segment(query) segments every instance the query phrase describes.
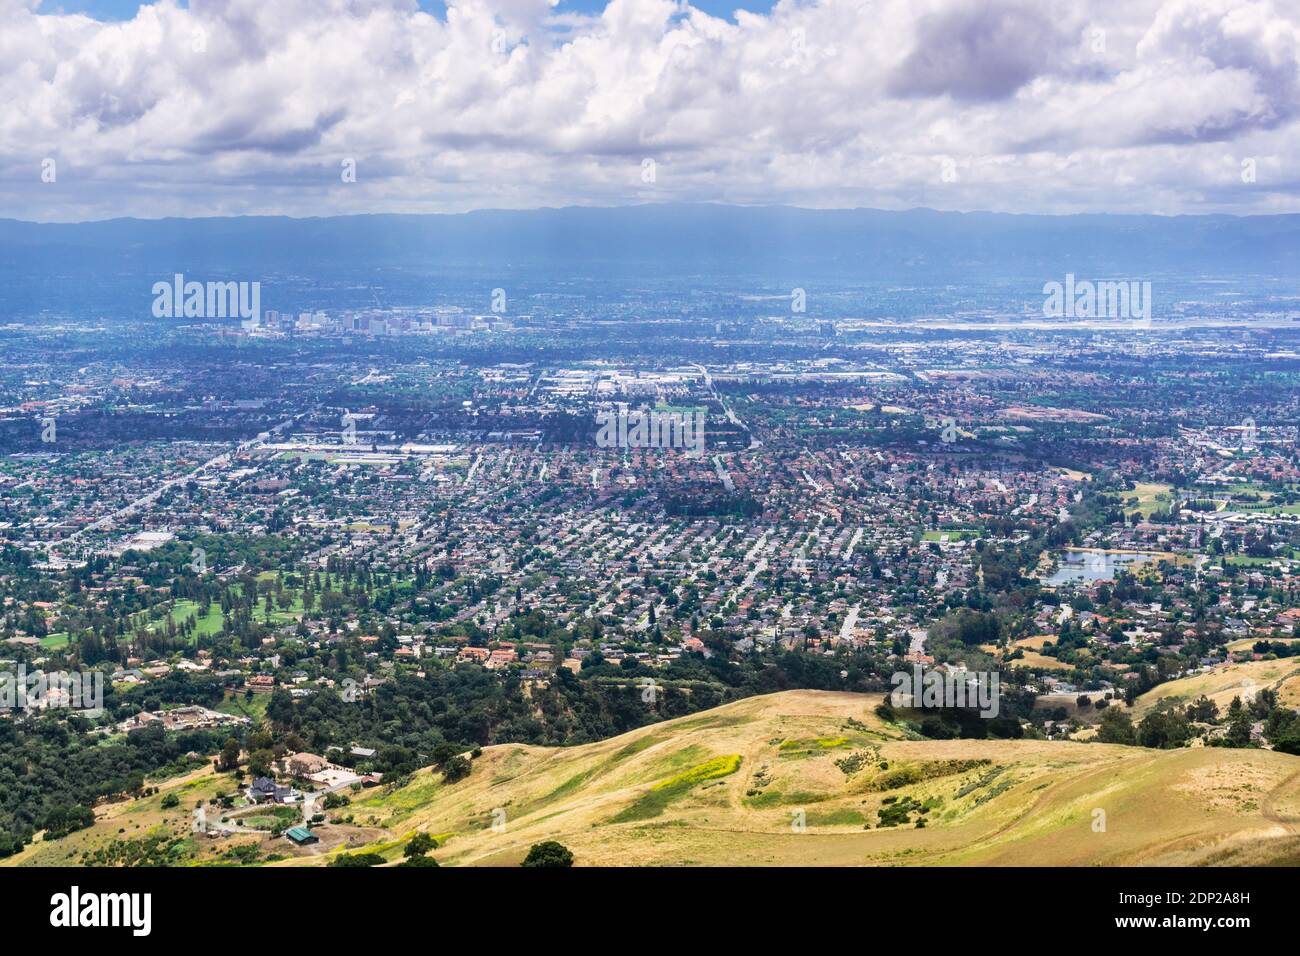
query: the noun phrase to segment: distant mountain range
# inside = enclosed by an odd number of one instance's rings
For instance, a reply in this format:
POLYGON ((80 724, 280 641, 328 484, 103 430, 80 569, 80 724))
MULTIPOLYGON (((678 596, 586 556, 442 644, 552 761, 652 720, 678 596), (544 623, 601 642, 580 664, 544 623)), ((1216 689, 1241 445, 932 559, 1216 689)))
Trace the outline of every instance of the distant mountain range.
POLYGON ((1258 275, 1295 276, 1300 270, 1300 216, 1017 215, 975 212, 841 210, 677 204, 624 207, 488 211, 443 215, 363 215, 320 218, 254 217, 143 220, 120 219, 74 224, 42 224, 0 219, 0 273, 14 278, 140 274, 163 275, 174 271, 314 274, 324 269, 354 272, 377 268, 440 269, 467 266, 552 267, 566 271, 607 268, 688 274, 709 271, 744 273, 793 268, 862 279, 936 280, 946 277, 1061 276, 1067 271, 1099 277, 1258 275))

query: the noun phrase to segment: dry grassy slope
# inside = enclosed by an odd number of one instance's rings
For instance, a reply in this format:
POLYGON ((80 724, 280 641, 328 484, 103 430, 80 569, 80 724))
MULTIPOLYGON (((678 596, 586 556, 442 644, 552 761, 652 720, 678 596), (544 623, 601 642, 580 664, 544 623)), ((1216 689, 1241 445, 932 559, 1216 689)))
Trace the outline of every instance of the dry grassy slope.
POLYGON ((1132 712, 1134 719, 1140 719, 1156 707, 1161 701, 1168 700, 1181 704, 1190 703, 1204 694, 1215 702, 1224 713, 1234 697, 1269 688, 1278 692, 1279 702, 1288 707, 1300 707, 1300 659, 1290 658, 1225 665, 1205 674, 1191 676, 1159 685, 1137 698, 1132 712))
MULTIPOLYGON (((75 832, 64 838, 47 842, 39 838, 14 856, 0 860, 0 866, 80 866, 82 853, 106 847, 115 841, 136 840, 156 834, 166 834, 173 838, 184 838, 190 835, 192 819, 191 810, 197 801, 210 799, 218 791, 231 791, 230 777, 216 775, 210 765, 195 771, 163 781, 158 794, 148 797, 100 805, 96 810, 96 822, 93 827, 75 832), (162 798, 173 793, 181 802, 177 807, 164 810, 161 806, 162 798)), ((246 837, 223 845, 248 841, 246 837)))
MULTIPOLYGON (((445 838, 437 859, 445 864, 517 865, 532 843, 555 838, 573 849, 579 864, 754 865, 1044 864, 1049 865, 1300 863, 1300 758, 1270 752, 1202 749, 1165 752, 1106 745, 1032 741, 911 741, 872 714, 879 697, 839 693, 795 691, 756 698, 645 728, 599 743, 565 749, 504 745, 486 748, 466 781, 443 787, 437 775, 422 771, 405 789, 355 802, 357 821, 383 826, 399 838, 420 829, 445 838), (737 773, 679 789, 654 815, 627 813, 666 793, 652 788, 710 760, 731 755, 742 758, 737 773), (926 827, 878 828, 877 812, 889 796, 931 803, 926 827), (891 790, 879 791, 883 776, 906 770, 924 779, 891 790), (849 776, 834 762, 856 752, 871 758, 849 776), (505 831, 492 830, 493 809, 505 810, 505 831), (800 808, 806 816, 806 832, 795 832, 791 824, 800 808), (1105 811, 1105 832, 1094 831, 1095 809, 1105 811)), ((400 854, 400 841, 379 847, 392 858, 400 854)))

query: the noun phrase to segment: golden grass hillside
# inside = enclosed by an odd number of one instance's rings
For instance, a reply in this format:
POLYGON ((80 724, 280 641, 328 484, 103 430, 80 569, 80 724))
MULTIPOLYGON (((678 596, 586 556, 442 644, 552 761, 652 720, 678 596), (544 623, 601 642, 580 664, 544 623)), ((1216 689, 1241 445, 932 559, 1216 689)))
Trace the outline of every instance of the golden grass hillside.
POLYGON ((1234 697, 1240 696, 1244 698, 1267 688, 1277 692, 1280 704, 1293 708, 1300 707, 1300 659, 1276 659, 1224 665, 1204 674, 1195 675, 1158 685, 1136 699, 1132 712, 1134 719, 1139 719, 1164 703, 1186 705, 1205 695, 1217 704, 1221 712, 1225 712, 1234 697))
POLYGON ((556 839, 573 850, 578 865, 1219 865, 1300 863, 1300 758, 1266 751, 1205 748, 1170 751, 1071 742, 921 740, 873 714, 881 696, 793 690, 749 699, 588 745, 556 749, 509 744, 484 748, 468 777, 448 786, 437 772, 423 769, 400 788, 363 791, 344 811, 353 821, 320 827, 321 844, 295 849, 285 839, 245 834, 215 838, 188 833, 189 808, 231 783, 208 768, 163 783, 157 795, 101 808, 96 826, 56 841, 34 843, 7 865, 79 865, 120 858, 120 843, 160 838, 164 862, 183 865, 255 862, 273 866, 324 865, 341 852, 366 850, 398 862, 407 839, 422 830, 442 844, 433 854, 442 865, 518 865, 533 843, 556 839), (160 803, 171 792, 181 797, 180 806, 165 812, 160 803))
POLYGON ((645 728, 600 743, 563 749, 505 745, 485 749, 467 780, 445 787, 436 773, 423 771, 405 788, 354 803, 356 817, 395 835, 381 850, 396 859, 403 839, 419 829, 441 838, 436 856, 443 865, 515 865, 534 843, 554 838, 571 848, 579 865, 1041 865, 1228 864, 1300 861, 1300 758, 1271 752, 1216 749, 1162 751, 1107 745, 1033 741, 916 740, 873 715, 879 696, 795 690, 757 698, 645 728), (907 818, 898 826, 882 826, 881 809, 907 818))

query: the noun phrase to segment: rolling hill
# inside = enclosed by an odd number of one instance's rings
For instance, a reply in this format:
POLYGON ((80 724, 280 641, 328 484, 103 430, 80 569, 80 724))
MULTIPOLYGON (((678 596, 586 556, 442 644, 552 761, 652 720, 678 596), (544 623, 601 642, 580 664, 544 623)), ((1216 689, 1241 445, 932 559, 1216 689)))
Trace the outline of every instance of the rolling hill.
POLYGON ((517 865, 532 844, 553 838, 571 848, 579 865, 1217 865, 1300 863, 1300 758, 1267 751, 1206 748, 1164 751, 1109 745, 1038 741, 924 740, 873 714, 880 697, 845 693, 794 691, 748 699, 588 745, 556 749, 510 744, 484 748, 467 779, 448 785, 437 772, 423 769, 398 788, 366 791, 335 816, 350 815, 353 821, 320 827, 321 844, 299 848, 268 836, 195 837, 185 832, 192 801, 230 783, 208 769, 165 783, 157 795, 104 809, 95 827, 47 844, 37 843, 6 864, 78 862, 115 841, 162 833, 178 863, 233 862, 239 843, 268 865, 323 865, 346 848, 372 851, 397 861, 409 836, 421 830, 440 839, 434 855, 442 865, 517 865), (182 793, 181 807, 169 815, 158 808, 168 792, 182 793))
POLYGON ((1034 741, 918 741, 873 715, 878 698, 798 690, 742 701, 702 714, 638 730, 602 743, 561 750, 506 745, 485 750, 469 779, 448 788, 418 778, 409 789, 426 789, 418 804, 402 801, 402 792, 371 798, 378 824, 396 830, 451 834, 437 855, 441 863, 517 864, 532 843, 555 838, 572 848, 579 863, 615 865, 639 864, 790 865, 1003 864, 1090 865, 1300 862, 1300 758, 1260 751, 1201 750, 1158 751, 1116 746, 1034 741), (908 823, 881 827, 880 810, 902 805, 928 808, 906 814, 908 823), (491 830, 492 809, 507 814, 504 832, 491 830), (1094 831, 1095 810, 1105 813, 1105 832, 1094 831))
POLYGON ((1061 276, 1066 272, 1124 275, 1224 273, 1292 275, 1300 258, 1300 216, 1025 215, 931 210, 830 209, 671 203, 610 207, 577 207, 422 215, 381 214, 302 218, 255 216, 184 219, 119 219, 78 223, 38 223, 0 218, 0 272, 24 275, 112 275, 142 271, 170 277, 170 272, 233 269, 308 272, 322 265, 371 268, 489 264, 496 270, 514 262, 632 264, 691 275, 706 261, 712 269, 758 270, 796 266, 802 273, 835 273, 892 280, 901 275, 1032 275, 1061 276))
POLYGON ((1244 698, 1264 689, 1271 689, 1278 693, 1279 704, 1293 708, 1300 706, 1300 659, 1275 659, 1223 665, 1203 674, 1194 675, 1158 685, 1136 699, 1132 712, 1133 720, 1139 720, 1164 702, 1180 705, 1189 704, 1204 694, 1215 702, 1221 712, 1225 712, 1234 697, 1240 696, 1244 698))

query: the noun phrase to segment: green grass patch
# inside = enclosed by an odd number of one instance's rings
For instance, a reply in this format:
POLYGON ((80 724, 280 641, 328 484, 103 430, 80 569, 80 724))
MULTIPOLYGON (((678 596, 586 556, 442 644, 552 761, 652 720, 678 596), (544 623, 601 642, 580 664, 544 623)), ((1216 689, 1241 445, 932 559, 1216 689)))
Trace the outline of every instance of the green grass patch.
POLYGON ((741 765, 741 756, 735 754, 716 757, 657 783, 645 794, 613 818, 611 822, 616 823, 653 818, 662 814, 669 804, 689 793, 696 786, 709 781, 720 779, 735 773, 741 765))
POLYGON ((655 758, 649 765, 644 775, 640 779, 644 781, 654 780, 664 776, 672 775, 700 763, 707 758, 708 752, 705 748, 697 744, 691 744, 670 754, 655 758))
POLYGON ((648 735, 623 747, 614 755, 613 760, 621 760, 647 749, 652 746, 669 738, 663 735, 648 735))
POLYGON ((964 773, 977 768, 989 765, 991 761, 987 759, 951 759, 911 764, 898 765, 879 774, 867 785, 866 790, 876 792, 892 790, 934 779, 964 773))
POLYGON ((702 782, 727 776, 736 772, 741 764, 741 755, 726 755, 717 757, 654 786, 652 791, 660 791, 684 786, 688 788, 702 782))
POLYGON ((783 792, 778 788, 769 788, 760 793, 743 798, 743 802, 748 808, 759 809, 770 808, 782 806, 797 806, 822 802, 832 798, 833 794, 804 791, 783 792))
POLYGON ((1006 766, 995 766, 972 781, 959 788, 954 795, 957 799, 963 797, 988 785, 1006 770, 1006 766))
POLYGON ((982 533, 979 529, 930 529, 922 533, 922 540, 926 542, 940 542, 946 537, 950 543, 980 538, 982 533))
POLYGON ((849 808, 843 808, 824 811, 806 813, 805 822, 811 826, 824 826, 851 825, 860 827, 867 819, 860 811, 849 808))
POLYGON ((545 804, 565 797, 572 794, 580 787, 594 776, 598 768, 594 766, 570 777, 541 799, 540 803, 545 804))
POLYGON ((233 698, 229 696, 225 697, 214 709, 219 712, 235 716, 248 717, 256 723, 260 722, 264 715, 270 700, 271 694, 255 694, 250 698, 240 694, 233 698))
POLYGON ((164 615, 155 620, 151 619, 148 613, 143 612, 134 616, 133 623, 145 623, 149 632, 157 632, 163 629, 168 618, 178 627, 191 618, 195 621, 195 637, 206 637, 221 633, 224 623, 224 618, 219 604, 211 604, 206 615, 199 615, 200 607, 197 602, 186 599, 176 601, 169 615, 164 615))
POLYGON ((442 786, 440 774, 425 773, 418 775, 404 786, 392 791, 380 790, 358 800, 354 800, 351 806, 354 812, 364 809, 387 811, 386 822, 390 824, 405 818, 431 801, 442 786))
POLYGON ((850 746, 850 737, 842 736, 840 737, 825 737, 806 739, 793 739, 782 742, 779 746, 778 751, 782 757, 791 758, 798 758, 811 756, 826 750, 835 749, 850 746))

